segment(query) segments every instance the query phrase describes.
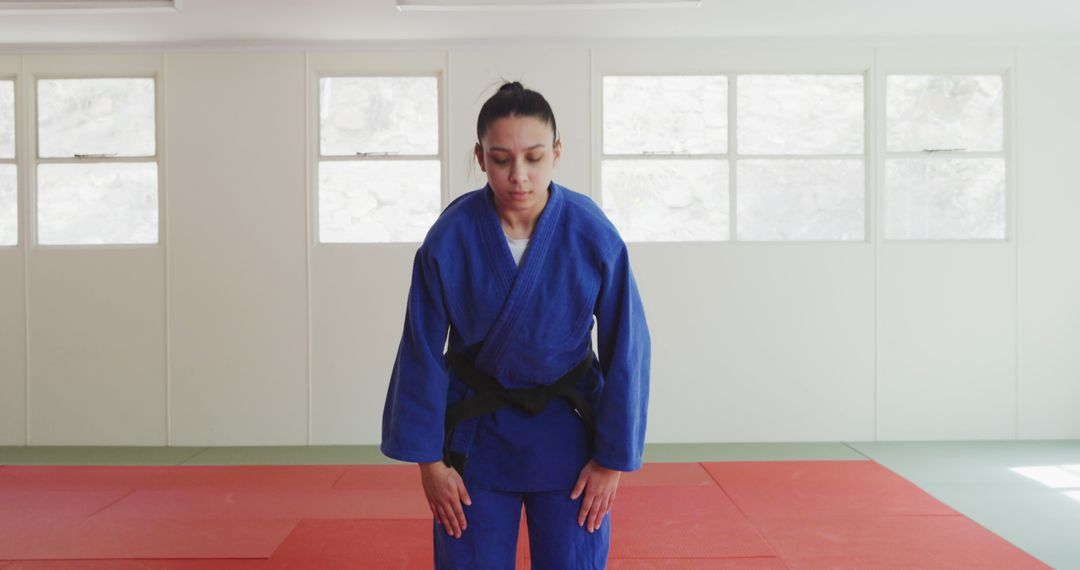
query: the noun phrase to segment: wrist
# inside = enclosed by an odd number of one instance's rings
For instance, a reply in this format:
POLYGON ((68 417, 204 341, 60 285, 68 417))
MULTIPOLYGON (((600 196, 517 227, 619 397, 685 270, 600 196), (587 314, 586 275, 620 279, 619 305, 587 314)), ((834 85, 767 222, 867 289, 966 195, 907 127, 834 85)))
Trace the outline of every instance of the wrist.
POLYGON ((621 471, 609 468, 602 465, 594 459, 591 460, 594 470, 604 473, 608 474, 621 473, 621 471))

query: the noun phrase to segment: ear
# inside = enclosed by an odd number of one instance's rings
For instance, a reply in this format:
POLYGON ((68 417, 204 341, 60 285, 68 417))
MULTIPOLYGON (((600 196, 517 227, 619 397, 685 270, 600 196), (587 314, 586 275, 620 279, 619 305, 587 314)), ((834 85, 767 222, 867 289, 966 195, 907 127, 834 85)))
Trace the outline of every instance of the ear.
POLYGON ((482 171, 486 173, 486 169, 485 160, 484 156, 483 149, 480 143, 476 143, 474 147, 474 154, 477 161, 482 171))
POLYGON ((553 156, 553 166, 557 164, 561 156, 562 150, 562 146, 561 139, 556 139, 553 144, 552 152, 553 156))

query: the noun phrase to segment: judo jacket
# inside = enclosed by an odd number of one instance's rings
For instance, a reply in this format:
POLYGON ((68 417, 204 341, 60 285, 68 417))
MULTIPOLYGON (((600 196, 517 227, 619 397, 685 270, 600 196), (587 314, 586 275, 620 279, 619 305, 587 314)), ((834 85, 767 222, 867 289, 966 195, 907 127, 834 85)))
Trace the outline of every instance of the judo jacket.
POLYGON ((510 406, 460 424, 450 440, 451 449, 469 456, 465 484, 506 491, 539 491, 572 488, 580 470, 590 458, 610 470, 631 471, 641 467, 648 405, 651 340, 626 245, 601 209, 588 197, 551 182, 547 202, 538 219, 520 266, 516 265, 505 238, 490 185, 455 199, 439 216, 415 254, 403 330, 392 372, 383 414, 381 451, 401 461, 428 462, 443 460, 446 409, 473 393, 449 368, 444 348, 467 357, 474 367, 510 389, 550 385, 592 354, 592 331, 596 326, 596 357, 576 387, 595 410, 595 433, 588 431, 567 401, 554 400, 536 416, 510 406))

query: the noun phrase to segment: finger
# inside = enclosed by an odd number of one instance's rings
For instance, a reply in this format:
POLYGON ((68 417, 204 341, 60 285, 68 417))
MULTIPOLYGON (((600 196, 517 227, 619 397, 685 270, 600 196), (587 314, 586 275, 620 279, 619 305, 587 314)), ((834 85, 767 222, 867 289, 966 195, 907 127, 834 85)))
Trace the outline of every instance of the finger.
POLYGON ((455 518, 455 522, 458 529, 458 534, 460 537, 460 532, 466 529, 466 518, 462 508, 460 500, 456 497, 453 497, 451 503, 452 509, 452 513, 455 518))
POLYGON ((578 521, 578 525, 581 526, 584 524, 587 515, 590 510, 595 498, 591 496, 587 495, 584 500, 581 509, 579 513, 578 521))
POLYGON ((429 507, 435 520, 436 524, 441 524, 441 519, 437 508, 435 504, 429 501, 429 507))
POLYGON ((455 533, 453 526, 453 519, 447 515, 446 510, 444 506, 440 504, 439 509, 440 515, 443 523, 444 529, 449 536, 453 536, 455 533))
POLYGON ((606 500, 601 507, 599 511, 598 518, 597 529, 603 524, 604 517, 609 515, 611 505, 610 500, 606 500))
POLYGON ((588 475, 583 471, 579 477, 572 491, 571 496, 571 500, 576 500, 580 495, 585 488, 588 479, 588 475))
POLYGON ((452 525, 450 517, 448 517, 445 508, 441 505, 439 505, 440 518, 441 518, 444 529, 447 533, 447 534, 452 536, 454 534, 452 525))
POLYGON ((593 532, 597 526, 596 522, 599 511, 599 503, 597 500, 594 504, 594 508, 591 509, 589 513, 587 525, 588 532, 593 532))
POLYGON ((603 515, 606 510, 607 499, 605 498, 597 497, 590 512, 589 522, 590 532, 597 530, 602 522, 603 515))
POLYGON ((461 529, 460 521, 455 511, 453 503, 449 503, 443 505, 447 523, 452 532, 450 533, 455 537, 460 537, 461 529))
POLYGON ((458 483, 458 491, 462 501, 465 505, 470 506, 472 505, 471 499, 463 482, 459 478, 458 483))

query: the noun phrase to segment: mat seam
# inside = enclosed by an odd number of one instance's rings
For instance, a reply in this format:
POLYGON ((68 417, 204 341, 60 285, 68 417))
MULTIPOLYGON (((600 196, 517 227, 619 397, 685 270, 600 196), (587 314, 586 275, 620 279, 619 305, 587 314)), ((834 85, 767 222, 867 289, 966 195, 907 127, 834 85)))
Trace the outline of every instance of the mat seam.
POLYGON ((176 466, 189 466, 188 462, 194 459, 209 449, 207 447, 203 447, 197 451, 193 454, 185 458, 179 462, 176 466))
POLYGON ((140 489, 134 488, 127 493, 118 498, 97 510, 87 515, 85 518, 89 519, 91 517, 102 512, 110 507, 127 498, 131 496, 140 489))
POLYGON ((347 473, 350 467, 346 466, 342 470, 341 474, 336 478, 329 488, 331 489, 335 489, 337 484, 341 481, 347 473))
POLYGON ((867 460, 877 463, 874 459, 862 452, 858 449, 846 442, 839 442, 844 446, 850 449, 867 460))
POLYGON ((707 472, 709 476, 729 501, 743 517, 747 523, 770 549, 773 553, 775 558, 786 568, 790 568, 786 561, 781 558, 772 544, 752 521, 735 501, 711 471, 707 469, 703 461, 698 464, 707 472))

